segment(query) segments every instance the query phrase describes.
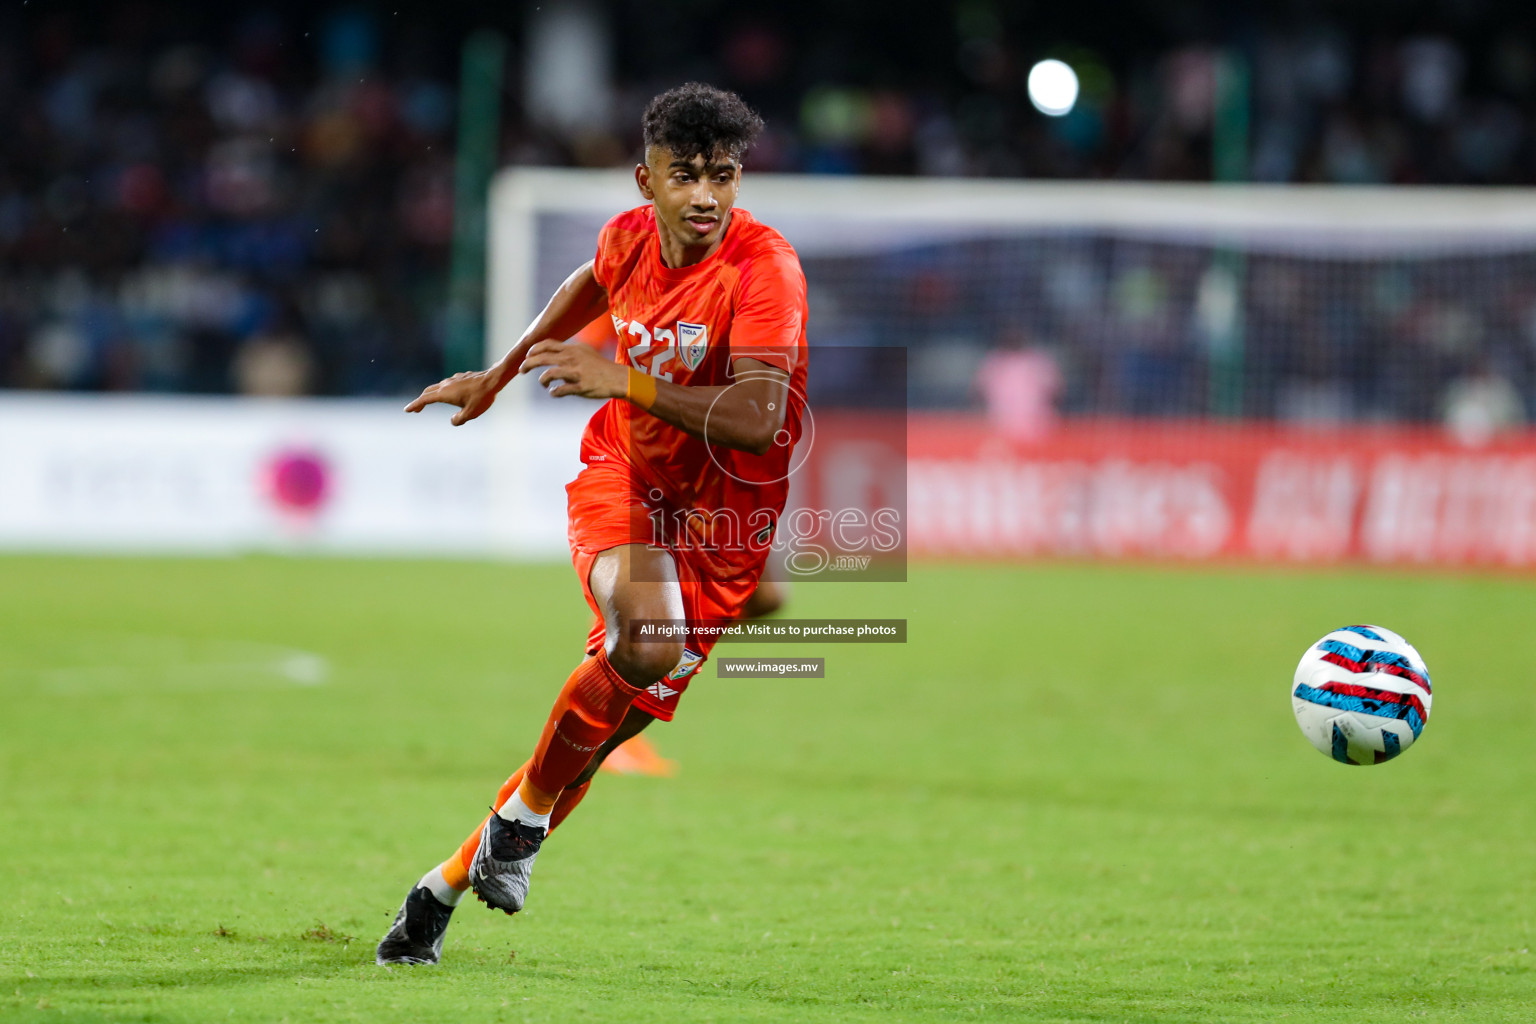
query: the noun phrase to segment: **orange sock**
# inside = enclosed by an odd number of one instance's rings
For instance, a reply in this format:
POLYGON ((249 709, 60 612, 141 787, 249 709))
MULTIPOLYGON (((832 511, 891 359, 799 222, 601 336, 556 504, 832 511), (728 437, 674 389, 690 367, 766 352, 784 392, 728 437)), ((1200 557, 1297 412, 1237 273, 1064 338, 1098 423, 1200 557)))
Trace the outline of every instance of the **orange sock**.
POLYGON ((517 791, 528 808, 539 814, 551 813, 560 795, 584 770, 596 751, 620 726, 630 705, 642 691, 624 681, 609 663, 605 653, 601 652, 582 663, 571 675, 554 704, 527 770, 517 791))
MULTIPOLYGON (((486 818, 465 840, 456 853, 440 865, 444 878, 450 886, 459 891, 465 891, 469 888, 468 867, 477 851, 486 818)), ((549 828, 550 833, 571 814, 584 798, 591 785, 591 779, 561 791, 552 810, 549 828)), ((527 767, 525 763, 499 790, 495 806, 499 809, 517 788, 527 767)))
POLYGON ((585 796, 592 783, 590 779, 577 786, 570 787, 561 791, 552 810, 549 828, 550 833, 575 810, 585 796))
MULTIPOLYGON (((451 887, 459 891, 468 890, 468 869, 478 849, 480 838, 487 816, 464 841, 456 854, 440 865, 444 878, 451 887)), ((493 806, 498 810, 518 788, 528 767, 526 762, 500 787, 493 806)))
MULTIPOLYGON (((627 684, 611 666, 603 652, 584 661, 568 679, 552 709, 532 759, 511 775, 499 790, 493 808, 499 810, 516 791, 532 811, 551 814, 550 830, 564 820, 583 799, 591 782, 566 789, 586 767, 596 750, 616 731, 640 689, 627 684)), ((468 871, 479 845, 486 818, 464 841, 456 854, 439 865, 445 880, 454 890, 463 891, 469 887, 468 871)))

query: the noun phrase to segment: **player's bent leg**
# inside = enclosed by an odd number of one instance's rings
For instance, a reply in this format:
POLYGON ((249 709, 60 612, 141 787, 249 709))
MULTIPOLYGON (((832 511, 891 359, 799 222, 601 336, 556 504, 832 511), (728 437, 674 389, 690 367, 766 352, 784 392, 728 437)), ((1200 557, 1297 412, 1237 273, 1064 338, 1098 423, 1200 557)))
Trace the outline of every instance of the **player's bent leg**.
MULTIPOLYGON (((575 781, 560 793, 552 810, 548 831, 552 832, 576 807, 584 796, 594 774, 614 750, 636 736, 653 721, 654 717, 636 707, 631 707, 615 735, 605 742, 589 765, 575 781)), ((479 846, 488 815, 462 843, 455 854, 442 863, 437 869, 449 891, 439 898, 447 905, 456 905, 456 897, 469 889, 468 871, 479 846)), ((502 784, 492 805, 494 810, 500 810, 517 790, 528 767, 526 763, 502 784)), ((425 878, 421 884, 429 884, 425 878)))
POLYGON ((655 718, 637 707, 631 707, 619 729, 599 750, 587 767, 575 781, 560 793, 553 808, 548 829, 551 833, 574 811, 584 798, 597 771, 611 753, 636 736, 655 718))
POLYGON ((671 672, 682 658, 682 639, 643 641, 629 635, 630 622, 650 620, 686 621, 683 596, 672 554, 637 543, 608 549, 597 556, 588 575, 588 587, 597 603, 605 628, 605 653, 618 672, 633 685, 643 690, 671 672))
POLYGON ((570 676, 554 704, 527 769, 514 793, 486 819, 466 875, 479 901, 508 914, 519 912, 526 900, 532 866, 550 826, 554 806, 563 788, 574 781, 596 751, 620 723, 639 690, 626 684, 601 653, 584 661, 570 676), (542 773, 537 782, 532 781, 536 773, 542 773))
MULTIPOLYGON (((571 676, 555 702, 518 791, 487 820, 467 876, 479 900, 510 915, 522 909, 527 897, 532 865, 552 824, 553 812, 562 793, 579 779, 603 745, 618 732, 636 696, 671 671, 682 657, 682 641, 637 642, 628 635, 628 623, 642 619, 685 620, 681 590, 670 554, 640 545, 621 545, 598 554, 589 573, 588 585, 603 615, 607 640, 603 651, 585 661, 571 676)), ((585 794, 575 794, 567 811, 585 794)))
MULTIPOLYGON (((601 758, 595 758, 591 770, 600 769, 620 774, 635 774, 655 776, 670 776, 676 773, 678 763, 662 756, 644 737, 637 734, 625 740, 601 758)), ((789 599, 791 586, 788 582, 775 579, 765 572, 741 609, 740 616, 743 620, 757 619, 781 611, 789 599)), ((555 813, 557 818, 561 817, 561 810, 572 790, 568 788, 562 795, 555 813)), ((639 709, 632 709, 632 715, 639 709)))

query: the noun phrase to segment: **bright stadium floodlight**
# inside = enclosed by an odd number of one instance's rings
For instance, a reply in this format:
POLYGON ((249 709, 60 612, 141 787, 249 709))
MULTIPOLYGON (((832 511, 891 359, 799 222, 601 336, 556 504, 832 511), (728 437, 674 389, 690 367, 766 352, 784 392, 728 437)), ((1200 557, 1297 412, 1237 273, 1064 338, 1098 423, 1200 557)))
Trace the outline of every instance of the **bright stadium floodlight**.
POLYGON ((1036 109, 1049 116, 1056 117, 1063 116, 1071 111, 1079 94, 1079 84, 1077 75, 1070 66, 1060 60, 1048 59, 1036 63, 1030 70, 1027 81, 1028 96, 1036 109))

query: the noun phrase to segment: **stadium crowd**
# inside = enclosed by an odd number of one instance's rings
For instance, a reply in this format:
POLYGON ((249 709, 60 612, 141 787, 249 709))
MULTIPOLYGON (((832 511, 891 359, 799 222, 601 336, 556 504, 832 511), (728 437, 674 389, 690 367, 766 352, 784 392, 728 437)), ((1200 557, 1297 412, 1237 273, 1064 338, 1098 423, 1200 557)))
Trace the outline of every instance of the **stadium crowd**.
MULTIPOLYGON (((361 6, 317 12, 295 4, 205 25, 176 3, 97 3, 92 14, 10 12, 0 37, 0 302, 0 387, 209 393, 395 395, 412 392, 441 369, 453 207, 457 56, 462 30, 428 31, 361 6)), ((1098 46, 1048 50, 1077 68, 1083 95, 1067 117, 1047 118, 1030 107, 1023 77, 1048 37, 1024 31, 1008 4, 957 3, 939 27, 922 23, 861 34, 859 18, 782 22, 728 18, 703 28, 620 2, 588 7, 612 49, 602 114, 578 123, 551 121, 509 71, 500 133, 502 163, 625 165, 635 156, 639 108, 656 89, 686 75, 737 88, 766 114, 770 130, 750 159, 754 169, 831 173, 1209 180, 1217 69, 1224 55, 1241 55, 1250 77, 1248 177, 1274 182, 1536 184, 1536 52, 1526 34, 1473 27, 1456 33, 1311 20, 1139 38, 1126 31, 1098 46)), ((1356 386, 1361 359, 1403 360, 1385 339, 1408 318, 1458 340, 1439 346, 1445 372, 1407 374, 1417 392, 1380 402, 1376 416, 1436 416, 1446 375, 1496 374, 1530 395, 1534 296, 1523 286, 1524 260, 1479 269, 1490 305, 1429 291, 1385 306, 1390 280, 1320 314, 1326 324, 1363 323, 1320 351, 1266 340, 1300 306, 1271 296, 1305 292, 1296 273, 1254 268, 1251 367, 1298 361, 1299 371, 1252 374, 1249 404, 1257 413, 1289 415, 1356 386), (1316 400, 1287 398, 1294 376, 1316 400)), ((1204 364, 1193 315, 1126 316, 1136 330, 1062 328, 1052 333, 1072 409, 1165 414, 1197 412, 1204 364)), ((1167 294, 1166 310, 1191 309, 1193 280, 1175 261, 1108 281, 1114 301, 1139 309, 1167 294)), ((914 259, 903 295, 932 295, 934 271, 914 259)), ((943 345, 946 335, 909 328, 902 337, 913 349, 943 345)), ((981 347, 1014 344, 996 324, 980 331, 981 347)), ((956 388, 935 388, 934 402, 975 401, 956 388)))

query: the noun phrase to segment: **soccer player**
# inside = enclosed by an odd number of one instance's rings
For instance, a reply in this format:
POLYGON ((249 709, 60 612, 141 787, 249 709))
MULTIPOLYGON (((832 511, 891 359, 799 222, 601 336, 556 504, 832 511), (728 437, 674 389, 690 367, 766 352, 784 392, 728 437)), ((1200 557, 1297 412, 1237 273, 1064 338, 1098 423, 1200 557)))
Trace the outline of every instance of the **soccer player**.
POLYGON ((378 964, 437 963, 452 910, 469 887, 487 906, 512 914, 525 906, 532 865, 546 837, 581 801, 605 753, 656 720, 671 721, 680 697, 709 654, 715 636, 701 624, 739 618, 757 585, 787 494, 791 452, 800 434, 805 388, 806 284, 795 252, 780 234, 736 207, 743 155, 762 127, 761 119, 733 94, 693 82, 656 97, 643 115, 645 159, 634 174, 644 205, 613 217, 600 233, 596 257, 569 276, 511 352, 488 370, 457 374, 428 388, 405 409, 413 413, 436 401, 456 406, 455 426, 480 416, 515 375, 534 373, 551 394, 609 399, 590 420, 580 444, 584 468, 567 488, 570 544, 575 568, 594 616, 584 659, 562 687, 528 761, 501 786, 491 813, 455 853, 414 885, 376 952, 378 964), (620 342, 613 362, 570 338, 596 317, 611 315, 620 342), (687 623, 682 636, 641 637, 645 623, 687 623))

